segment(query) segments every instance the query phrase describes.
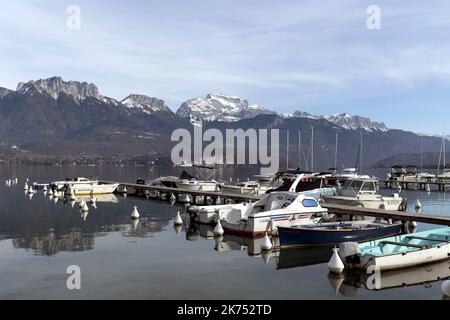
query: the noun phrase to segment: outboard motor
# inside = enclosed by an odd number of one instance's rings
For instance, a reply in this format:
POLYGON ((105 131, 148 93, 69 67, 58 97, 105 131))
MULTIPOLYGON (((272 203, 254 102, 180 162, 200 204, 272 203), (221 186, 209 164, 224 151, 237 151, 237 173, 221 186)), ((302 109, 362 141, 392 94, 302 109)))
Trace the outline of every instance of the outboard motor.
POLYGON ((193 215, 197 214, 197 213, 199 210, 197 206, 195 205, 191 205, 187 207, 186 212, 191 215, 193 215))
POLYGON ((357 242, 344 242, 339 245, 339 255, 341 259, 344 263, 359 263, 360 256, 359 256, 361 252, 359 245, 357 242))

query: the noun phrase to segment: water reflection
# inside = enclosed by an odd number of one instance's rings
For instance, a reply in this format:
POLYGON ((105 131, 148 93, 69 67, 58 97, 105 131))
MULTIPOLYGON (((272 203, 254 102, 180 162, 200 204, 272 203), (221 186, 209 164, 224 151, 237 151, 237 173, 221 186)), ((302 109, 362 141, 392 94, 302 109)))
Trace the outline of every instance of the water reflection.
MULTIPOLYGON (((135 222, 130 219, 131 202, 122 202, 114 195, 104 195, 93 198, 79 198, 73 201, 63 196, 48 195, 44 192, 30 193, 26 192, 25 197, 30 197, 32 205, 22 200, 24 195, 8 189, 9 194, 1 193, 0 201, 2 201, 4 210, 0 211, 0 240, 12 239, 13 248, 31 250, 37 255, 53 256, 60 252, 76 252, 94 250, 95 238, 104 236, 112 232, 118 232, 124 237, 149 238, 162 231, 169 222, 169 216, 165 210, 159 210, 149 216, 135 222), (79 208, 80 203, 87 203, 90 210, 86 211, 79 208)), ((161 204, 145 204, 151 208, 160 209, 161 204)), ((143 200, 133 199, 138 202, 143 200)))
POLYGON ((416 286, 420 285, 426 288, 431 288, 435 282, 440 287, 442 280, 450 278, 450 258, 441 262, 410 268, 383 272, 379 274, 368 274, 361 271, 354 270, 338 275, 329 274, 328 278, 332 287, 335 292, 347 297, 360 294, 362 290, 376 291, 403 287, 408 286, 416 286))

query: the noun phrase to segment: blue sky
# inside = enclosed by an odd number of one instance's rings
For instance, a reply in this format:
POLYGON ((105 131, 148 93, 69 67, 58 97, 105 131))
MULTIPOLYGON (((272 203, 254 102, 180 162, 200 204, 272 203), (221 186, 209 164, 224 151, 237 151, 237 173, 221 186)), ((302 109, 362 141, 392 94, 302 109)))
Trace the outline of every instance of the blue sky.
POLYGON ((187 99, 217 92, 245 97, 253 104, 258 104, 280 112, 302 110, 317 114, 349 112, 385 122, 389 127, 438 134, 444 129, 450 133, 450 41, 450 1, 375 1, 353 0, 331 1, 198 0, 158 1, 92 1, 30 0, 12 1, 0 0, 0 86, 15 88, 18 82, 58 75, 67 80, 89 81, 96 84, 103 95, 121 99, 130 93, 140 93, 163 98, 174 110, 187 99), (66 27, 67 6, 76 3, 81 9, 81 29, 73 32, 66 27), (381 30, 367 30, 367 7, 374 4, 381 8, 381 30))

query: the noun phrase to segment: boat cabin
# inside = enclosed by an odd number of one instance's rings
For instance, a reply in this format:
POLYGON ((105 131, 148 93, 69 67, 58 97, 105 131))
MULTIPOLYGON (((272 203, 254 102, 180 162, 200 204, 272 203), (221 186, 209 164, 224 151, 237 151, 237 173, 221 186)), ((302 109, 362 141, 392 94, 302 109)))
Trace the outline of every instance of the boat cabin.
POLYGON ((378 190, 377 185, 378 181, 374 179, 352 179, 346 181, 344 185, 337 192, 339 196, 343 196, 354 197, 363 194, 376 194, 378 190))
POLYGON ((399 178, 407 176, 416 176, 418 171, 416 166, 409 165, 407 166, 395 166, 391 167, 391 175, 390 173, 391 178, 399 178))
POLYGON ((282 209, 292 210, 296 210, 301 209, 301 210, 317 208, 323 210, 319 205, 317 201, 313 198, 306 197, 292 192, 275 192, 268 194, 264 197, 253 205, 252 213, 264 212, 282 209))

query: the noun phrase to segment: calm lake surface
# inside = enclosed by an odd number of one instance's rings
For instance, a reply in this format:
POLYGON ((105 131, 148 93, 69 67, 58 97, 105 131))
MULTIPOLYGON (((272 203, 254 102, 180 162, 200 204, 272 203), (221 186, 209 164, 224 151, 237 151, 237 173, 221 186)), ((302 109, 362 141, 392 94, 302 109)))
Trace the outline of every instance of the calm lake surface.
MULTIPOLYGON (((158 169, 119 167, 52 167, 30 166, 0 166, 0 299, 251 299, 442 299, 441 281, 405 287, 373 291, 366 288, 364 277, 352 275, 344 279, 334 279, 328 276, 328 269, 322 258, 332 256, 329 252, 313 250, 291 250, 260 256, 259 241, 227 236, 221 240, 214 239, 210 227, 191 225, 185 216, 186 227, 174 228, 173 220, 178 210, 184 211, 184 207, 171 206, 167 203, 139 198, 118 196, 100 197, 96 209, 91 207, 88 216, 82 217, 77 204, 72 208, 71 203, 49 198, 40 190, 31 199, 24 193, 23 186, 27 177, 33 182, 48 182, 76 176, 97 177, 102 179, 133 182, 138 178, 149 179, 163 175, 177 174, 181 171, 172 168, 158 169), (78 265, 81 269, 81 290, 70 291, 66 288, 67 266, 78 265), (135 204, 142 216, 138 224, 132 222, 129 217, 135 204), (4 180, 19 177, 18 185, 6 186, 4 180)), ((414 210, 414 203, 418 197, 423 205, 422 214, 450 215, 450 193, 406 191, 402 195, 408 198, 410 210, 414 210)), ((390 284, 416 279, 445 278, 450 277, 450 260, 440 264, 392 274, 386 278, 390 284)), ((225 169, 217 173, 222 178, 231 176, 244 178, 256 172, 236 172, 231 169, 225 169)), ((419 223, 418 231, 436 227, 419 223)), ((381 193, 391 194, 387 189, 381 193)))

